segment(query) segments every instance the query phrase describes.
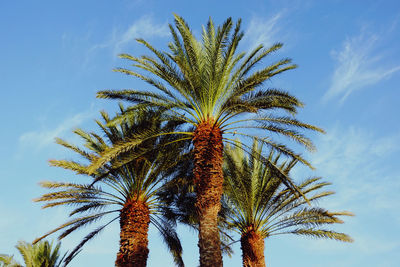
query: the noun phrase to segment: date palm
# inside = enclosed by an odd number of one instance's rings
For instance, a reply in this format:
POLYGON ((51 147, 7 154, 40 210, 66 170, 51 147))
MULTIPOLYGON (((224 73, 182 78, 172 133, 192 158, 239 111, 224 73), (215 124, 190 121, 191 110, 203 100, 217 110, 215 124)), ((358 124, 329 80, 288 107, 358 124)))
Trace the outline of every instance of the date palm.
MULTIPOLYGON (((240 20, 235 24, 230 17, 220 27, 215 27, 211 18, 203 31, 201 41, 197 40, 186 22, 175 14, 175 27, 170 25, 172 41, 169 45, 169 51, 159 51, 141 38, 137 41, 146 47, 152 55, 137 57, 122 53, 121 57, 132 62, 135 69, 118 68, 116 71, 141 79, 153 88, 148 90, 110 90, 98 92, 97 97, 126 100, 133 104, 126 113, 116 118, 116 123, 144 108, 155 107, 165 109, 164 120, 179 120, 189 126, 184 131, 172 133, 182 135, 176 141, 191 139, 194 147, 194 175, 196 195, 196 208, 199 215, 199 234, 200 266, 222 266, 222 260, 217 223, 217 215, 220 209, 220 202, 223 189, 223 177, 222 168, 224 143, 232 143, 232 133, 245 137, 260 136, 263 143, 310 166, 301 156, 284 145, 274 142, 269 133, 276 133, 296 141, 310 150, 314 149, 312 142, 299 131, 305 129, 323 131, 317 127, 297 121, 293 116, 303 104, 293 96, 284 91, 266 87, 266 83, 273 77, 283 72, 296 68, 290 59, 282 59, 265 66, 260 65, 267 56, 281 48, 282 44, 278 43, 268 48, 261 45, 246 55, 237 51, 239 43, 243 36, 240 20)), ((124 144, 120 144, 103 153, 91 166, 91 172, 95 171, 109 160, 137 145, 137 139, 133 139, 124 144)), ((289 188, 296 190, 295 185, 282 172, 278 175, 289 188)))
POLYGON ((124 163, 130 155, 122 154, 99 169, 93 174, 89 175, 88 168, 92 160, 112 145, 132 137, 137 132, 151 131, 159 127, 170 127, 170 125, 162 126, 155 111, 145 111, 117 126, 105 126, 109 121, 109 117, 106 112, 101 112, 104 122, 96 121, 106 138, 78 129, 73 132, 83 139, 86 150, 73 145, 61 139, 56 139, 57 143, 75 152, 84 158, 88 163, 81 163, 70 160, 50 160, 51 165, 73 171, 81 175, 87 176, 89 180, 85 183, 41 182, 41 186, 52 190, 34 201, 46 202, 44 208, 59 206, 76 206, 69 215, 74 218, 36 240, 37 241, 59 230, 64 230, 59 236, 60 240, 74 231, 101 220, 102 224, 87 235, 83 239, 71 253, 67 260, 88 241, 96 236, 111 223, 119 219, 120 227, 120 246, 116 261, 116 266, 146 266, 149 251, 148 246, 148 231, 150 222, 158 229, 173 256, 177 266, 184 266, 181 256, 182 250, 180 242, 174 229, 174 222, 163 217, 162 214, 163 204, 157 196, 157 192, 162 184, 168 177, 168 172, 175 163, 177 157, 173 150, 166 151, 162 149, 148 151, 144 148, 149 146, 153 147, 162 137, 146 141, 135 147, 135 151, 146 150, 140 158, 124 163))
MULTIPOLYGON (((60 254, 59 250, 61 245, 59 242, 54 248, 53 244, 47 241, 42 241, 35 244, 31 244, 24 241, 19 241, 16 247, 19 252, 23 258, 26 267, 56 267, 67 266, 67 264, 62 262, 66 255, 60 258, 60 254)), ((9 256, 4 254, 0 254, 0 266, 3 267, 24 267, 12 258, 14 256, 9 256)))
MULTIPOLYGON (((224 199, 231 209, 227 216, 229 226, 241 235, 240 239, 242 252, 243 266, 248 267, 265 267, 264 250, 264 239, 275 235, 288 234, 305 235, 320 238, 328 238, 346 242, 352 242, 351 238, 345 234, 320 228, 329 224, 344 223, 339 217, 353 215, 348 212, 331 212, 319 207, 308 206, 305 200, 296 196, 293 192, 283 187, 282 181, 271 172, 270 168, 264 165, 261 158, 262 148, 257 141, 254 141, 251 154, 246 158, 241 149, 228 147, 225 151, 225 163, 224 167, 225 181, 224 199)), ((331 191, 318 191, 330 183, 320 181, 320 178, 310 178, 297 185, 311 203, 334 193, 331 191)), ((279 153, 276 157, 271 150, 268 158, 285 173, 288 174, 297 161, 293 160, 279 164, 279 153)))

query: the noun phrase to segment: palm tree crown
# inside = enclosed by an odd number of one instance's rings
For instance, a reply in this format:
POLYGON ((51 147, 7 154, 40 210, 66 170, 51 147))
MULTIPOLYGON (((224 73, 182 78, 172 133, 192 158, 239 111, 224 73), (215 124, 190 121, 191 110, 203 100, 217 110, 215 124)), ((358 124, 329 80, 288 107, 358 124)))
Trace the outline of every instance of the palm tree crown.
MULTIPOLYGON (((300 143, 310 150, 314 149, 313 142, 296 130, 306 129, 324 132, 319 128, 299 121, 290 116, 275 116, 271 111, 281 110, 293 115, 297 113, 297 109, 304 106, 299 100, 287 92, 274 88, 265 88, 265 82, 269 80, 274 76, 297 67, 288 57, 258 70, 254 71, 256 65, 261 63, 264 59, 281 48, 283 44, 277 43, 267 49, 260 45, 248 54, 236 52, 238 45, 244 34, 240 31, 241 20, 238 21, 232 32, 233 24, 231 18, 227 19, 224 24, 216 29, 211 19, 203 30, 201 42, 197 40, 184 20, 175 14, 175 28, 169 24, 173 42, 169 43, 170 52, 160 51, 156 49, 143 39, 136 40, 150 50, 154 57, 148 56, 135 57, 127 54, 121 54, 120 57, 132 61, 136 71, 123 68, 114 69, 116 71, 139 78, 154 87, 152 90, 111 90, 98 92, 97 97, 102 98, 121 99, 135 104, 113 121, 117 122, 144 108, 153 107, 163 108, 169 111, 165 119, 173 118, 194 126, 190 131, 180 132, 180 134, 193 136, 201 124, 208 124, 219 129, 224 134, 236 134, 250 138, 254 134, 241 132, 242 129, 254 129, 272 132, 288 137, 300 143), (242 116, 247 114, 253 114, 254 116, 242 116)), ((260 141, 308 165, 307 161, 282 144, 275 143, 270 136, 264 136, 260 141)), ((109 158, 125 151, 127 147, 122 147, 108 151, 109 158)), ((98 160, 90 167, 93 172, 106 161, 98 160)), ((232 140, 224 137, 224 141, 231 143, 237 143, 232 140)), ((262 134, 266 132, 256 132, 262 134)))
MULTIPOLYGON (((128 154, 123 154, 98 170, 93 174, 89 174, 88 167, 93 159, 98 158, 100 154, 112 145, 132 137, 136 131, 144 131, 153 129, 161 126, 156 113, 148 111, 138 114, 118 126, 105 126, 110 121, 107 113, 101 112, 104 122, 96 121, 106 137, 106 140, 94 133, 88 133, 79 129, 73 131, 84 140, 87 151, 57 138, 57 143, 77 153, 89 162, 85 164, 69 160, 51 160, 50 165, 60 167, 92 178, 86 183, 41 182, 41 186, 52 190, 52 193, 45 194, 35 201, 47 202, 43 208, 65 205, 76 207, 70 214, 73 218, 35 241, 39 240, 59 230, 64 230, 58 238, 61 239, 78 229, 101 220, 105 222, 86 236, 71 253, 67 260, 88 241, 99 234, 103 229, 116 220, 120 219, 121 232, 120 251, 118 255, 116 265, 121 266, 145 266, 148 253, 147 242, 147 234, 149 223, 153 224, 160 232, 173 256, 177 266, 184 266, 181 256, 182 250, 180 242, 174 229, 174 222, 166 219, 162 215, 163 206, 156 194, 162 181, 168 177, 168 171, 177 159, 176 155, 173 150, 166 151, 161 149, 143 153, 141 157, 127 163, 128 154)), ((153 147, 160 138, 140 143, 136 148, 137 152, 149 146, 153 147)), ((122 105, 120 111, 124 111, 122 105)))
MULTIPOLYGON (((306 200, 299 198, 292 191, 282 187, 282 181, 271 172, 270 168, 266 167, 261 159, 262 147, 255 139, 250 157, 246 157, 241 149, 228 147, 225 151, 225 164, 224 168, 225 180, 224 199, 232 211, 228 215, 228 224, 241 235, 241 240, 244 266, 265 266, 264 259, 264 239, 271 236, 285 234, 306 235, 321 238, 328 238, 346 242, 353 242, 348 235, 325 229, 321 229, 321 226, 344 222, 337 216, 351 216, 350 212, 331 212, 321 208, 308 206, 306 200)), ((330 184, 322 181, 318 178, 310 178, 297 185, 311 203, 334 193, 330 191, 317 192, 318 190, 330 184)), ((275 155, 272 150, 267 158, 288 175, 290 170, 295 166, 297 160, 279 163, 280 155, 275 155)))

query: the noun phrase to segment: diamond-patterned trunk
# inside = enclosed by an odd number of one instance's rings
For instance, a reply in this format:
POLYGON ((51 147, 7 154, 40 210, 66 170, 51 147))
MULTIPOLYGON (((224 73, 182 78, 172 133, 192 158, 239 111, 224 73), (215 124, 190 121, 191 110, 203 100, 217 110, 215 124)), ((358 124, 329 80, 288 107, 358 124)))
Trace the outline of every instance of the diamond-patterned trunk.
POLYGON ((258 233, 252 229, 250 230, 243 234, 242 233, 241 240, 242 258, 244 267, 265 267, 264 248, 264 240, 262 236, 258 233))
POLYGON ((148 231, 150 220, 150 212, 148 207, 143 202, 136 200, 128 200, 121 211, 120 216, 120 248, 117 255, 116 266, 121 267, 145 267, 146 265, 149 251, 148 246, 148 231))
POLYGON ((218 213, 220 210, 220 202, 223 189, 223 174, 222 170, 223 156, 223 152, 222 131, 214 125, 214 121, 210 119, 199 124, 195 130, 193 139, 194 147, 194 159, 195 163, 194 170, 194 176, 196 187, 197 200, 196 201, 196 207, 199 217, 199 237, 200 267, 217 267, 222 266, 222 259, 218 227, 218 213))

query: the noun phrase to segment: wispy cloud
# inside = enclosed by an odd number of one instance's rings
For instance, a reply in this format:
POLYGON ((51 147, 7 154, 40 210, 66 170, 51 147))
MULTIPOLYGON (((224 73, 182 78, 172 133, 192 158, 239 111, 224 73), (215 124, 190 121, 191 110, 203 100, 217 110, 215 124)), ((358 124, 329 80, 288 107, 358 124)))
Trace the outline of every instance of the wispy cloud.
POLYGON ((376 84, 382 80, 390 78, 394 73, 400 70, 400 65, 391 66, 385 62, 385 58, 380 47, 380 46, 384 38, 380 34, 367 33, 366 30, 362 30, 362 32, 357 36, 344 40, 341 51, 332 51, 332 55, 337 64, 333 74, 330 87, 323 98, 324 101, 336 97, 340 97, 340 102, 342 102, 353 92, 368 86, 376 84))
POLYGON ((115 46, 115 50, 119 51, 124 45, 130 42, 135 40, 137 38, 162 37, 169 36, 169 31, 167 23, 162 24, 158 24, 153 21, 152 17, 148 16, 144 16, 138 20, 133 23, 116 41, 115 46))
POLYGON ((246 29, 245 40, 249 45, 250 49, 253 49, 262 43, 266 48, 277 42, 282 42, 284 38, 281 33, 282 19, 285 15, 285 11, 281 11, 274 15, 267 18, 257 17, 253 17, 250 22, 248 28, 246 29))
POLYGON ((377 137, 373 134, 358 128, 351 127, 347 129, 338 126, 328 132, 328 134, 320 138, 316 143, 319 149, 317 153, 312 156, 312 161, 320 174, 333 183, 337 191, 337 201, 326 203, 334 209, 350 209, 357 214, 361 216, 371 214, 371 212, 382 213, 388 212, 395 220, 400 220, 400 215, 391 211, 396 210, 400 211, 400 198, 396 193, 400 188, 400 176, 395 159, 399 157, 400 153, 400 133, 390 135, 382 137, 377 137))
POLYGON ((146 15, 133 22, 131 25, 124 29, 115 28, 110 38, 106 41, 102 43, 93 45, 89 50, 89 53, 92 53, 98 49, 111 48, 113 52, 113 55, 120 53, 124 47, 138 38, 142 38, 163 37, 169 36, 169 29, 167 23, 159 23, 155 22, 152 16, 146 15))
POLYGON ((317 169, 316 173, 322 176, 325 181, 332 182, 331 190, 336 190, 336 194, 319 202, 320 206, 333 211, 348 210, 354 213, 356 217, 348 218, 343 218, 346 223, 332 228, 337 231, 347 233, 356 241, 351 244, 344 244, 327 240, 299 241, 299 247, 306 248, 313 252, 333 253, 338 256, 333 262, 337 264, 327 266, 360 266, 363 259, 362 255, 371 254, 382 256, 386 253, 396 251, 400 248, 399 233, 393 233, 400 221, 400 198, 398 194, 400 187, 400 174, 397 161, 400 155, 400 132, 380 137, 375 134, 361 128, 351 127, 346 128, 340 125, 327 130, 328 134, 319 137, 315 142, 319 151, 312 155, 311 161, 317 169), (351 253, 352 257, 345 258, 351 253))
POLYGON ((53 128, 46 128, 39 130, 31 131, 23 133, 19 137, 19 145, 20 149, 28 148, 38 151, 53 143, 56 137, 60 137, 71 131, 72 129, 77 127, 90 118, 94 118, 95 112, 93 108, 88 111, 79 113, 67 118, 63 121, 53 128))

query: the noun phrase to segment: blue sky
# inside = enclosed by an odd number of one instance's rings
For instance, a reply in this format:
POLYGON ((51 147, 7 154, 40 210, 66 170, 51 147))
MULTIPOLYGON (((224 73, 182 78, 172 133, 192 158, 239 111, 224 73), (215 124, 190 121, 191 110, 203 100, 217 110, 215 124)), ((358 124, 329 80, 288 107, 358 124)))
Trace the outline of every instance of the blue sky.
MULTIPOLYGON (((311 135, 318 149, 316 153, 304 153, 317 169, 314 173, 304 168, 295 169, 294 176, 298 181, 310 175, 320 176, 334 184, 329 188, 338 192, 319 204, 333 210, 349 210, 357 215, 334 229, 350 234, 356 241, 351 244, 289 236, 280 236, 266 240, 266 259, 269 266, 382 266, 397 266, 400 259, 400 173, 398 160, 400 156, 399 92, 400 76, 400 3, 396 1, 342 0, 320 1, 218 1, 86 1, 0 1, 0 91, 2 95, 0 109, 2 128, 0 142, 0 179, 1 183, 0 206, 0 253, 18 254, 13 246, 21 239, 29 241, 66 221, 67 211, 63 209, 41 210, 40 205, 30 201, 45 192, 37 184, 41 180, 75 181, 79 179, 71 173, 48 166, 47 159, 73 158, 72 154, 53 143, 56 136, 72 142, 77 141, 70 131, 77 127, 90 131, 97 130, 93 122, 103 108, 113 114, 117 103, 94 98, 97 91, 107 89, 142 88, 147 85, 111 70, 125 64, 116 56, 122 52, 141 56, 145 51, 133 39, 143 37, 159 48, 165 48, 170 38, 166 25, 173 22, 173 12, 183 16, 196 34, 211 16, 218 25, 231 15, 235 20, 241 17, 246 34, 240 49, 245 51, 261 43, 267 46, 282 41, 286 46, 275 56, 292 58, 299 68, 271 80, 272 85, 289 91, 307 104, 299 115, 302 120, 320 126, 328 132, 324 135, 311 135)), ((113 266, 118 246, 118 223, 88 244, 72 263, 71 267, 84 266, 113 266)), ((150 256, 148 266, 174 266, 157 232, 152 229, 150 233, 150 256)), ((187 266, 197 266, 198 259, 196 234, 180 227, 184 248, 184 259, 187 266)), ((85 229, 63 240, 62 250, 71 249, 90 229, 85 229)), ((233 258, 223 258, 226 266, 241 266, 240 249, 237 244, 233 258)))

